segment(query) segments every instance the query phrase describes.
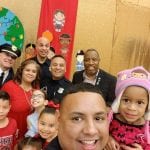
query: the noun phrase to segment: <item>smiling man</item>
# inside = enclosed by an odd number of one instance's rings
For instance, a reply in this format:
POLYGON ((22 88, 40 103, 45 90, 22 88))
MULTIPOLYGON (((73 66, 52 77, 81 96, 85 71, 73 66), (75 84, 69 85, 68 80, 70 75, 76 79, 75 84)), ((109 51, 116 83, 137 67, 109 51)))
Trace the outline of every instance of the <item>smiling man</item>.
POLYGON ((16 58, 20 56, 21 55, 21 51, 15 46, 7 43, 0 45, 0 89, 2 85, 6 82, 12 79, 14 75, 14 72, 12 68, 15 62, 16 58))
POLYGON ((93 84, 93 85, 98 87, 102 92, 106 102, 109 107, 113 101, 115 97, 115 93, 116 77, 103 70, 100 68, 99 67, 100 61, 100 57, 98 51, 95 49, 90 48, 92 49, 87 49, 84 55, 84 70, 75 72, 73 76, 73 78, 72 83, 75 84, 83 82, 85 82, 93 84))
POLYGON ((103 150, 108 140, 109 134, 109 129, 107 114, 107 110, 105 102, 102 96, 100 91, 94 86, 88 83, 81 83, 83 84, 79 84, 71 86, 64 94, 64 96, 60 106, 60 112, 58 112, 58 120, 59 124, 58 129, 58 136, 48 145, 47 150, 103 150))
POLYGON ((60 103, 61 100, 64 92, 67 88, 71 86, 73 84, 70 81, 65 78, 66 66, 66 62, 63 56, 61 55, 56 55, 51 58, 51 62, 49 70, 51 71, 51 77, 47 78, 42 82, 41 87, 42 88, 48 89, 47 90, 47 96, 48 100, 52 100, 56 103, 60 103))

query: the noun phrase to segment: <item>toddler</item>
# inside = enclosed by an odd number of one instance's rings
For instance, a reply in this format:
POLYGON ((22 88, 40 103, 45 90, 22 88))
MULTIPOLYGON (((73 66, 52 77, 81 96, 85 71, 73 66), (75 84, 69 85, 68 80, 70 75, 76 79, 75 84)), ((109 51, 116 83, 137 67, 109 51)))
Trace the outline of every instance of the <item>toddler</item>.
POLYGON ((126 150, 131 149, 146 150, 150 150, 150 132, 149 128, 150 124, 149 122, 150 118, 150 100, 149 102, 150 96, 150 73, 140 66, 139 66, 132 69, 125 70, 119 73, 118 75, 116 88, 115 92, 116 96, 116 98, 112 105, 112 112, 114 113, 113 118, 110 125, 110 133, 112 137, 110 137, 109 141, 106 147, 107 150, 111 149, 121 149, 126 150))

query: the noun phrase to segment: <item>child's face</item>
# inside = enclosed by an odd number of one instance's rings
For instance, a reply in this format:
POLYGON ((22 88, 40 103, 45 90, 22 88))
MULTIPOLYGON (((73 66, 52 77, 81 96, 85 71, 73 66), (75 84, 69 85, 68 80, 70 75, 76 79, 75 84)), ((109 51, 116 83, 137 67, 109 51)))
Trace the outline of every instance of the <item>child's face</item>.
POLYGON ((35 90, 37 91, 34 91, 32 96, 31 99, 31 103, 34 108, 36 108, 44 106, 47 104, 47 100, 45 100, 45 96, 44 95, 40 90, 35 90))
POLYGON ((123 94, 121 98, 120 107, 119 106, 119 111, 124 120, 131 124, 140 122, 140 119, 141 121, 145 113, 148 103, 148 93, 144 88, 136 86, 131 86, 127 88, 126 89, 123 94))
POLYGON ((25 146, 24 146, 22 150, 38 150, 35 146, 29 145, 25 146))
POLYGON ((56 118, 54 114, 43 113, 39 119, 38 122, 38 131, 41 137, 45 139, 46 139, 47 142, 50 142, 55 136, 57 132, 57 127, 56 118))
POLYGON ((10 109, 10 102, 7 100, 0 99, 0 120, 1 120, 5 119, 10 109))

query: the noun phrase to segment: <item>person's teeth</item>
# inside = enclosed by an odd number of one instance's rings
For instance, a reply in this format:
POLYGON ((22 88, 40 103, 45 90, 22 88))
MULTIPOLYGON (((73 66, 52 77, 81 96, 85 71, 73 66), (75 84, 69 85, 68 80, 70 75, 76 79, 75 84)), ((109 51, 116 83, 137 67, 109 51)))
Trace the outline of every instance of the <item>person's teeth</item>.
POLYGON ((87 144, 94 144, 95 142, 95 140, 89 141, 90 140, 86 141, 82 141, 82 143, 87 144))

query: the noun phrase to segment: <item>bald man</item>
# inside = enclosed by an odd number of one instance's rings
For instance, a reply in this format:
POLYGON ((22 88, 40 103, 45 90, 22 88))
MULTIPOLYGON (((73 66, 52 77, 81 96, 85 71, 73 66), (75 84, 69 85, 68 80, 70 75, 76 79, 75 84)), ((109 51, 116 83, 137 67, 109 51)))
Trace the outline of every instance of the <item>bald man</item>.
POLYGON ((50 62, 50 61, 47 56, 48 56, 48 52, 50 48, 50 42, 47 38, 43 37, 39 37, 37 40, 36 45, 36 51, 37 53, 35 57, 31 58, 31 59, 36 61, 40 66, 41 70, 40 81, 41 85, 44 81, 46 77, 47 78, 51 77, 51 74, 49 70, 50 62))

